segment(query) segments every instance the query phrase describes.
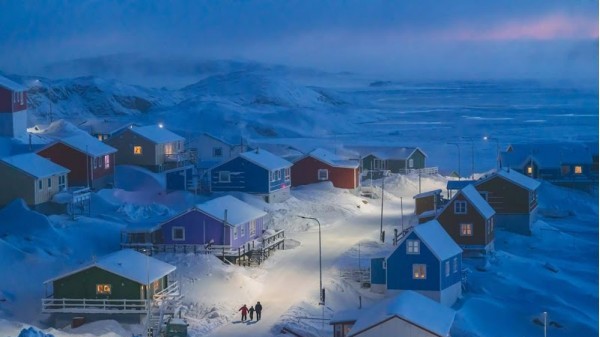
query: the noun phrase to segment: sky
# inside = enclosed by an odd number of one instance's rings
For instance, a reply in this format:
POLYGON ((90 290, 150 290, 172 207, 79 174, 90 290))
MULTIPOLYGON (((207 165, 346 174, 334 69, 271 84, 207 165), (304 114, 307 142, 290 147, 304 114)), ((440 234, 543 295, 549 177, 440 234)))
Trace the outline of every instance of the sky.
POLYGON ((337 71, 384 74, 409 78, 587 78, 598 79, 598 2, 593 0, 510 0, 488 1, 465 0, 447 1, 322 0, 172 1, 131 1, 127 0, 35 1, 5 0, 0 3, 0 71, 12 73, 26 73, 58 61, 124 53, 135 53, 154 56, 182 56, 204 59, 248 60, 337 71))

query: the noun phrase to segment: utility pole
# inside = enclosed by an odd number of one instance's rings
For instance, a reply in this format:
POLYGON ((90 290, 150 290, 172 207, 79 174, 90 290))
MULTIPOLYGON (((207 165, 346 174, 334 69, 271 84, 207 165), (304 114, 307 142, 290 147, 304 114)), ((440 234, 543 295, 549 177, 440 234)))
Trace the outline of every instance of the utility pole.
POLYGON ((383 228, 382 230, 383 223, 383 219, 384 199, 384 195, 385 181, 385 177, 382 169, 382 185, 381 202, 381 206, 380 225, 380 238, 381 242, 384 242, 383 233, 383 228))

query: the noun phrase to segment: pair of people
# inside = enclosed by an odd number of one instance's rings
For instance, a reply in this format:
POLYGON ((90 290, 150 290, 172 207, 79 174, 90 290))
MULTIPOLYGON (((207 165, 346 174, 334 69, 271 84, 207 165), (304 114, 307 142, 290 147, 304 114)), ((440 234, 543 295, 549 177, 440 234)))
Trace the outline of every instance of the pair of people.
POLYGON ((247 317, 248 312, 250 316, 250 320, 254 319, 253 318, 254 312, 256 312, 256 319, 258 322, 261 318, 262 308, 262 306, 258 300, 257 305, 253 306, 252 306, 248 309, 245 303, 238 311, 241 311, 241 320, 242 322, 246 321, 247 317))

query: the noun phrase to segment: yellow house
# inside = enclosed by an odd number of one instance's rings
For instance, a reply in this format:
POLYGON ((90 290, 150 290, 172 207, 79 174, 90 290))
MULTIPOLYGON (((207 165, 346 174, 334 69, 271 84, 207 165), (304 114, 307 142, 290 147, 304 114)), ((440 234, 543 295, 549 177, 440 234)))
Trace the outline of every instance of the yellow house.
POLYGON ((67 177, 69 170, 44 158, 33 153, 25 153, 0 159, 0 195, 0 204, 3 205, 10 203, 13 199, 22 198, 30 206, 37 206, 50 201, 55 194, 61 191, 66 190, 68 186, 67 177))

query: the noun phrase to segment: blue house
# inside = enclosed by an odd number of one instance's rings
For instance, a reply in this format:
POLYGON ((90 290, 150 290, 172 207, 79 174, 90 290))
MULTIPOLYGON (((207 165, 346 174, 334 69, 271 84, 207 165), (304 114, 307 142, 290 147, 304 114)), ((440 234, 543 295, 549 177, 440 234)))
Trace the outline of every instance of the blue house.
POLYGON ((462 293, 461 284, 462 250, 452 239, 437 221, 433 220, 426 223, 418 225, 400 240, 396 249, 386 258, 376 258, 371 260, 371 282, 372 290, 376 292, 407 290, 415 291, 447 306, 451 306, 462 293))
POLYGON ((273 154, 263 149, 256 149, 256 150, 245 152, 228 161, 213 167, 210 171, 211 191, 227 192, 236 191, 256 194, 262 196, 266 202, 280 202, 285 200, 290 196, 291 178, 291 169, 292 163, 273 154))

